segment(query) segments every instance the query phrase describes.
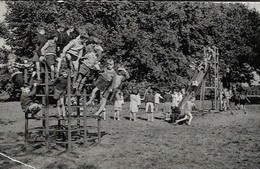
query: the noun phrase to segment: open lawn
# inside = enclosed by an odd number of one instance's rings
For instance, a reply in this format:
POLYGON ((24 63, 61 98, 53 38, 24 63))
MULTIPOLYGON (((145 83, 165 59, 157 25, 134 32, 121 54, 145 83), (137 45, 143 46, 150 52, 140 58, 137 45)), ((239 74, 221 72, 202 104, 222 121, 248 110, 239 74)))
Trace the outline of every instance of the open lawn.
MULTIPOLYGON (((189 169, 193 168, 198 169, 260 169, 260 105, 248 105, 248 114, 244 114, 241 110, 236 110, 233 116, 229 112, 211 113, 207 113, 203 115, 200 113, 195 114, 194 119, 191 126, 182 125, 176 126, 167 123, 162 120, 163 114, 160 112, 155 114, 156 118, 154 122, 150 122, 146 121, 146 114, 140 112, 138 122, 133 122, 128 120, 129 115, 127 102, 124 106, 124 110, 121 114, 121 121, 114 121, 112 118, 113 114, 112 110, 112 106, 108 106, 108 116, 106 121, 102 121, 102 131, 106 133, 102 137, 101 146, 93 145, 85 148, 74 144, 72 153, 66 153, 64 148, 55 146, 47 152, 44 147, 32 147, 27 150, 24 147, 24 115, 21 110, 19 102, 10 102, 8 103, 0 103, 0 152, 12 157, 25 163, 40 169, 54 169, 58 168, 63 169, 105 169, 122 168, 126 169, 130 168, 137 169, 149 168, 162 169, 189 169)), ((14 169, 27 168, 19 164, 14 162, 0 155, 0 168, 5 169, 14 169)))

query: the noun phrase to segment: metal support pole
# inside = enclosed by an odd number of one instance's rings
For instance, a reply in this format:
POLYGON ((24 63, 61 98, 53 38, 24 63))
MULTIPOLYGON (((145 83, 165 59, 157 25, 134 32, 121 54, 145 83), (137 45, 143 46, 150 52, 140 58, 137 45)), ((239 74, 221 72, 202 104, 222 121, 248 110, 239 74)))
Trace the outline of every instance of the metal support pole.
POLYGON ((25 148, 27 148, 28 144, 28 113, 25 113, 25 148))
POLYGON ((98 118, 97 122, 98 124, 98 145, 102 144, 101 143, 101 118, 98 118))

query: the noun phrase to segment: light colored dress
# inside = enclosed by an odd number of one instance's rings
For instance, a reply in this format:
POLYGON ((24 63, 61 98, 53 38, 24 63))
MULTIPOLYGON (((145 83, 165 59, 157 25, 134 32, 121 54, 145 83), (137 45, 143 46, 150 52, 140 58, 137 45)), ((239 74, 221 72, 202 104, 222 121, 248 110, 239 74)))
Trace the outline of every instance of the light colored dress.
POLYGON ((130 111, 134 113, 137 113, 138 112, 138 108, 139 100, 138 95, 131 94, 130 97, 130 111))
POLYGON ((116 94, 116 99, 114 103, 114 110, 117 111, 121 111, 122 109, 122 103, 119 93, 116 94))

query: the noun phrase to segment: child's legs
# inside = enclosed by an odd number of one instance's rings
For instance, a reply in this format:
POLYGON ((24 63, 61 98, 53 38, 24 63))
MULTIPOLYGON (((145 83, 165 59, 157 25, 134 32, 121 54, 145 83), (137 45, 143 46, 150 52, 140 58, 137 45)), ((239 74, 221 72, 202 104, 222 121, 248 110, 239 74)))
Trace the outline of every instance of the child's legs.
POLYGON ((75 84, 74 84, 73 88, 78 88, 81 82, 82 78, 82 74, 80 73, 78 73, 75 84))
POLYGON ((120 120, 120 111, 118 109, 117 114, 117 119, 120 120))
POLYGON ((61 56, 55 60, 58 62, 57 67, 57 73, 59 73, 61 66, 63 58, 63 55, 61 58, 61 56))
POLYGON ((133 112, 131 110, 130 115, 130 120, 132 120, 133 116, 133 112))
POLYGON ((80 84, 79 85, 79 89, 81 92, 86 81, 87 77, 83 77, 80 84))
POLYGON ((60 98, 57 102, 57 107, 58 115, 61 116, 62 115, 61 108, 61 102, 60 98))
POLYGON ((62 110, 62 115, 65 116, 66 114, 66 112, 64 102, 64 97, 61 97, 60 100, 60 102, 62 110))
POLYGON ((103 97, 101 101, 101 104, 98 110, 95 114, 96 115, 100 115, 100 114, 105 107, 107 100, 107 99, 103 97))
POLYGON ((37 114, 42 108, 42 106, 40 104, 34 103, 28 107, 29 112, 33 114, 37 114))
POLYGON ((193 114, 192 116, 191 112, 188 112, 187 114, 189 119, 188 124, 190 125, 193 118, 193 114))
POLYGON ((133 114, 134 121, 138 120, 137 119, 135 111, 133 114))
POLYGON ((40 80, 41 79, 40 76, 40 72, 41 74, 40 69, 40 62, 38 60, 36 63, 35 61, 36 69, 37 79, 40 80))
POLYGON ((90 104, 94 99, 96 95, 96 93, 99 89, 96 87, 92 90, 91 95, 89 101, 86 103, 90 104))
POLYGON ((176 123, 179 123, 180 122, 188 119, 188 116, 186 115, 185 114, 184 118, 177 120, 176 119, 176 123))
POLYGON ((55 78, 55 69, 54 65, 52 65, 50 66, 51 72, 51 79, 54 80, 55 78))

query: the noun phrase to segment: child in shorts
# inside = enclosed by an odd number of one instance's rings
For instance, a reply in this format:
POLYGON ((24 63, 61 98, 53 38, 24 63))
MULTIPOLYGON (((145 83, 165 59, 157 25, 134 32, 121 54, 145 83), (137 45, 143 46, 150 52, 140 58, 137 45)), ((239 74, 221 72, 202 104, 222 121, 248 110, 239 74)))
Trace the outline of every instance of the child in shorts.
POLYGON ((24 84, 24 86, 22 88, 22 93, 20 103, 21 101, 21 106, 24 113, 31 114, 31 117, 38 119, 40 117, 36 115, 42 108, 43 107, 39 104, 34 102, 36 92, 36 88, 37 84, 35 83, 34 82, 32 91, 31 92, 29 84, 24 84))
POLYGON ((77 90, 79 91, 76 93, 80 95, 81 92, 84 84, 87 77, 89 77, 91 73, 91 71, 96 70, 100 70, 99 63, 99 62, 102 57, 103 48, 102 47, 98 45, 94 45, 93 48, 93 52, 87 53, 81 58, 80 57, 79 64, 79 69, 76 81, 73 87, 73 93, 77 90))
POLYGON ((167 90, 165 95, 164 96, 165 103, 164 104, 165 116, 165 120, 168 121, 170 120, 171 110, 172 102, 172 98, 173 100, 171 93, 170 95, 170 90, 167 90))
POLYGON ((48 41, 45 44, 41 49, 41 52, 43 56, 40 57, 40 61, 42 62, 46 62, 47 66, 51 69, 51 81, 54 81, 55 79, 55 62, 59 60, 58 59, 56 55, 57 49, 56 40, 57 42, 58 37, 55 33, 51 32, 48 37, 48 41))
POLYGON ((190 125, 193 118, 193 115, 191 114, 193 106, 194 108, 195 106, 195 102, 194 104, 195 98, 196 97, 191 97, 190 101, 187 101, 185 105, 184 111, 182 112, 181 112, 180 116, 183 115, 184 115, 184 118, 177 120, 176 120, 174 124, 178 124, 179 122, 188 120, 187 126, 188 125, 190 125))
POLYGON ((116 72, 114 68, 114 61, 112 59, 108 59, 106 63, 106 66, 99 75, 99 76, 95 83, 94 81, 95 88, 92 90, 91 95, 89 100, 86 104, 88 105, 92 103, 92 102, 96 96, 96 93, 99 89, 102 92, 104 92, 111 84, 114 76, 116 76, 116 72))
POLYGON ((58 116, 61 117, 65 117, 66 115, 65 107, 64 102, 65 96, 67 91, 68 77, 68 73, 65 69, 61 70, 61 77, 56 78, 53 85, 54 85, 54 99, 58 100, 57 101, 57 106, 58 116))
POLYGON ((123 67, 119 66, 115 75, 112 80, 112 84, 108 86, 108 88, 103 92, 101 101, 100 106, 98 110, 95 114, 96 115, 100 115, 100 114, 105 106, 108 99, 109 101, 113 100, 115 93, 117 89, 120 89, 122 82, 130 77, 128 72, 123 67))
POLYGON ((147 95, 145 95, 145 96, 146 109, 145 110, 148 116, 147 122, 148 121, 154 121, 153 113, 154 111, 154 96, 152 90, 153 89, 149 89, 147 93, 147 95))

